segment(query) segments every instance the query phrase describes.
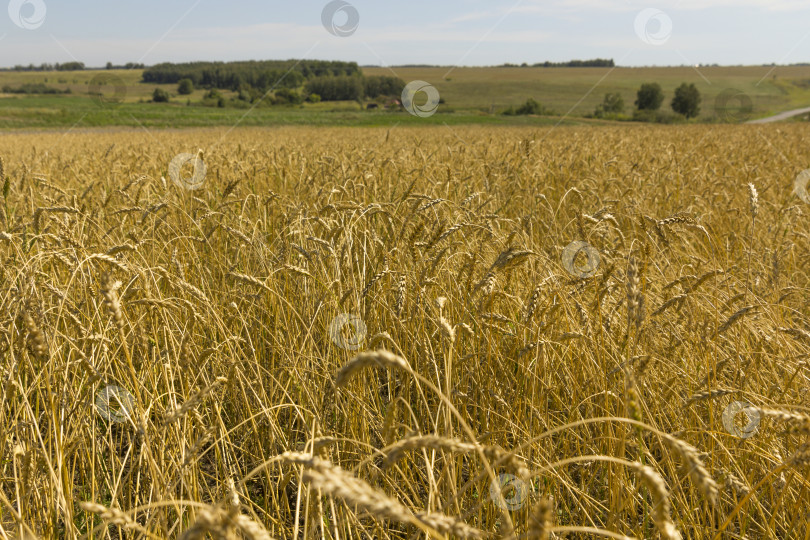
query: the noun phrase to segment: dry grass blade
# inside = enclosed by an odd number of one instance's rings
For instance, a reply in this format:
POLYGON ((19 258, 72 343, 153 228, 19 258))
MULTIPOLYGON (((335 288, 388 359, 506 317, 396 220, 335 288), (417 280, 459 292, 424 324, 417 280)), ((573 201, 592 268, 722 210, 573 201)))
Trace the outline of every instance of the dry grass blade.
POLYGON ((228 378, 222 377, 218 377, 213 383, 191 395, 181 406, 167 414, 164 419, 163 424, 167 425, 177 421, 184 417, 187 413, 199 405, 203 400, 207 396, 215 390, 221 385, 227 383, 228 378))
MULTIPOLYGON (((478 449, 478 445, 435 435, 424 435, 405 438, 387 447, 384 466, 388 468, 402 458, 406 452, 418 449, 428 449, 451 453, 471 454, 478 449)), ((505 465, 515 472, 522 478, 528 478, 530 473, 523 461, 513 454, 497 446, 483 446, 483 453, 490 460, 501 465, 505 465)))

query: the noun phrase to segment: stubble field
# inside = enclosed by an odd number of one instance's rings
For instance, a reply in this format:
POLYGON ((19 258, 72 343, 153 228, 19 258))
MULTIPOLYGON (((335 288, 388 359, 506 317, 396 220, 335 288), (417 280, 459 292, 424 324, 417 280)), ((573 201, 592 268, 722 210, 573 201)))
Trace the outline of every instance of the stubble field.
POLYGON ((469 127, 309 128, 15 134, 0 136, 3 193, 0 202, 0 536, 7 538, 379 538, 810 538, 810 394, 810 221, 810 205, 794 193, 794 178, 810 165, 807 128, 792 125, 568 128, 469 127), (195 156, 174 183, 170 163, 181 152, 195 156), (197 166, 197 190, 186 189, 192 163, 197 166))

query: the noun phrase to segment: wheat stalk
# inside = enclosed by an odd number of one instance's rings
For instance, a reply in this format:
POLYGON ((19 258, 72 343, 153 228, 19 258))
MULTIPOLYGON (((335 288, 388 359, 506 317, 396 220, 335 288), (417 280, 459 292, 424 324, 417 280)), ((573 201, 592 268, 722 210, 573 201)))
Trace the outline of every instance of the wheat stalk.
POLYGON ((415 514, 399 502, 326 460, 307 454, 287 452, 280 457, 285 462, 304 466, 303 479, 311 488, 320 490, 324 493, 343 500, 347 503, 375 517, 406 523, 416 524, 418 522, 440 532, 463 538, 483 538, 483 533, 459 520, 442 514, 427 512, 415 514))

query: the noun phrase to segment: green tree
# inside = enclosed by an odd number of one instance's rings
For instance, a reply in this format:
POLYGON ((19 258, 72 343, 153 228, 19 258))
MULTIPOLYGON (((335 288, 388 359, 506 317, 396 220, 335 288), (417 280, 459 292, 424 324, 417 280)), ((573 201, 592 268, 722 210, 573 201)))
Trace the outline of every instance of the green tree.
POLYGON ((622 113, 624 110, 624 103, 622 95, 617 92, 615 93, 609 93, 605 94, 603 101, 603 108, 605 112, 610 113, 622 113))
POLYGON ((671 106, 674 111, 683 115, 688 119, 699 116, 700 110, 700 104, 702 99, 699 91, 693 83, 683 83, 675 90, 675 95, 672 101, 671 106))
POLYGON ((178 86, 178 93, 181 95, 190 95, 194 90, 194 85, 193 81, 189 78, 184 78, 179 81, 178 86))
POLYGON ((598 117, 602 117, 608 114, 621 114, 624 110, 624 102, 620 93, 616 92, 617 93, 606 93, 602 103, 595 108, 594 116, 598 117))
POLYGON ((659 110, 664 98, 662 87, 657 83, 644 83, 637 92, 637 97, 635 104, 639 110, 659 110))
POLYGON ((158 102, 169 102, 169 94, 164 90, 160 88, 155 88, 154 93, 153 91, 152 101, 157 103, 158 102))

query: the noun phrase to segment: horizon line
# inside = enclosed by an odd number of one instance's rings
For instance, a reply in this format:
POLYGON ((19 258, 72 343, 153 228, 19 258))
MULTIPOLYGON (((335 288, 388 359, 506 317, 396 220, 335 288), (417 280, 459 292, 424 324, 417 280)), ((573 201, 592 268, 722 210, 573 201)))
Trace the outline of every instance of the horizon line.
MULTIPOLYGON (((572 66, 564 65, 568 62, 582 61, 586 62, 597 59, 575 60, 559 62, 544 61, 530 64, 525 62, 517 63, 508 62, 501 64, 457 65, 444 64, 412 63, 384 65, 380 64, 360 64, 352 61, 312 59, 318 61, 349 63, 355 63, 361 68, 439 68, 470 69, 493 68, 564 68, 568 69, 583 68, 590 68, 595 69, 609 67, 592 65, 572 66), (544 67, 543 62, 552 64, 544 67)), ((804 62, 783 63, 733 64, 705 63, 687 64, 664 64, 624 65, 616 64, 608 68, 613 69, 620 68, 631 69, 656 68, 689 68, 700 67, 704 68, 717 67, 723 68, 738 67, 805 67, 810 66, 810 61, 804 62)), ((299 61, 307 59, 265 59, 261 60, 248 59, 244 60, 197 60, 185 62, 161 62, 149 65, 142 64, 138 67, 127 68, 126 64, 109 66, 84 66, 78 70, 60 70, 63 71, 94 71, 146 69, 159 65, 168 64, 178 65, 202 62, 218 63, 222 64, 254 61, 258 62, 271 61, 299 61)), ((59 71, 55 66, 78 63, 72 61, 61 63, 57 62, 53 63, 44 62, 38 65, 30 63, 26 65, 0 66, 0 71, 39 71, 44 72, 59 71), (39 69, 44 65, 50 66, 50 69, 39 69)), ((127 64, 140 64, 134 61, 127 64)))

